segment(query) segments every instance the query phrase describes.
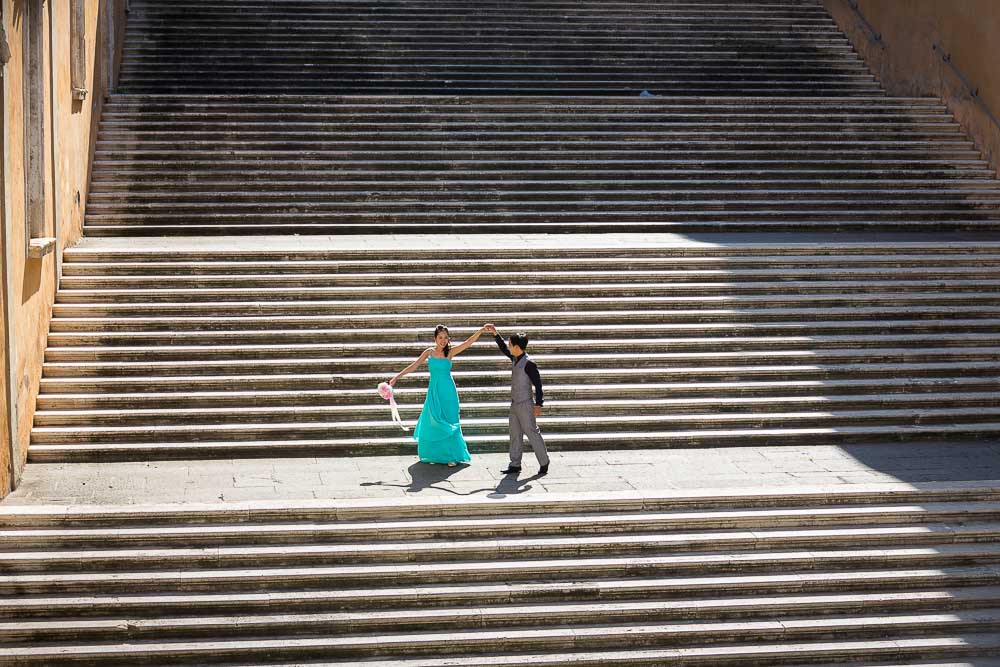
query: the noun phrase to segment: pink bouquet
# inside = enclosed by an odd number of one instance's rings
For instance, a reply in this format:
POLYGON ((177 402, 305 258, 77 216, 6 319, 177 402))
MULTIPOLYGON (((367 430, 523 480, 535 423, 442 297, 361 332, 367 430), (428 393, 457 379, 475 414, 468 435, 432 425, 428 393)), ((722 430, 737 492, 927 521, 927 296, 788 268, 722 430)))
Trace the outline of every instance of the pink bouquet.
POLYGON ((401 418, 396 401, 395 402, 393 387, 385 381, 378 386, 378 394, 384 399, 388 400, 390 405, 393 421, 399 425, 404 431, 408 431, 401 418))

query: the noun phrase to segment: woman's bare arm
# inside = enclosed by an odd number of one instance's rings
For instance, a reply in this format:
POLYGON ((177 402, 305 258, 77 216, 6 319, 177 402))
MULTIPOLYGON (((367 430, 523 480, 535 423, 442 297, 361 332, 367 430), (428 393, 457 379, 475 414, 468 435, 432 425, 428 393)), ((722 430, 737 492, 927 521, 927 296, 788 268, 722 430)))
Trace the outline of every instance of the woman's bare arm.
POLYGON ((451 349, 450 357, 453 358, 465 350, 478 340, 486 330, 485 326, 479 329, 471 336, 463 342, 451 349))
POLYGON ((391 387, 402 377, 416 370, 431 354, 432 348, 426 348, 417 359, 402 370, 395 376, 387 382, 391 387))

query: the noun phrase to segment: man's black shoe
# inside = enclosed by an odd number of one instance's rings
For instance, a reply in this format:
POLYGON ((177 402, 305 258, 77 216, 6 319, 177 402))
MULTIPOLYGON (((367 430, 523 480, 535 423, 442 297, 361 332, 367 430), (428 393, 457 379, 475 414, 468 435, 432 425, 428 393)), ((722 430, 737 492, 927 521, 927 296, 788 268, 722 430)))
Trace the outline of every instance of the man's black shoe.
POLYGON ((549 466, 547 463, 546 465, 541 465, 538 471, 538 475, 541 476, 546 475, 548 471, 549 466))
POLYGON ((501 471, 502 474, 515 474, 521 472, 521 467, 510 466, 506 469, 501 471))

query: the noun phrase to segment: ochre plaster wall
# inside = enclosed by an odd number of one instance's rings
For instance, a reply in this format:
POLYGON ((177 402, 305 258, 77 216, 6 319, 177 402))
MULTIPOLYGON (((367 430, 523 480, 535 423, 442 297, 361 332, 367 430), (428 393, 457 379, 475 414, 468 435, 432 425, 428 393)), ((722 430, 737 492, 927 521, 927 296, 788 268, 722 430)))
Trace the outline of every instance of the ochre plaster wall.
MULTIPOLYGON (((87 97, 83 102, 72 99, 70 41, 70 2, 66 0, 47 0, 44 7, 46 126, 45 180, 46 200, 46 236, 54 236, 56 215, 59 219, 59 251, 76 243, 81 235, 96 130, 106 86, 105 64, 107 59, 105 1, 86 0, 86 47, 87 97), (50 32, 49 10, 53 13, 50 32)), ((18 468, 23 467, 29 441, 51 313, 57 285, 57 254, 51 253, 40 259, 29 259, 26 253, 24 155, 23 81, 24 66, 22 33, 26 3, 40 0, 5 0, 4 22, 13 56, 4 71, 9 96, 2 140, 6 143, 9 154, 5 176, 10 218, 5 222, 12 261, 7 273, 13 286, 12 310, 17 394, 17 430, 18 468)), ((0 497, 11 488, 7 446, 0 455, 0 497)))
POLYGON ((968 93, 960 81, 932 47, 937 44, 975 89, 995 118, 1000 116, 1000 0, 858 0, 858 10, 882 37, 881 42, 875 42, 846 0, 824 0, 825 5, 890 94, 901 96, 938 96, 945 102, 1000 176, 1000 130, 968 93))

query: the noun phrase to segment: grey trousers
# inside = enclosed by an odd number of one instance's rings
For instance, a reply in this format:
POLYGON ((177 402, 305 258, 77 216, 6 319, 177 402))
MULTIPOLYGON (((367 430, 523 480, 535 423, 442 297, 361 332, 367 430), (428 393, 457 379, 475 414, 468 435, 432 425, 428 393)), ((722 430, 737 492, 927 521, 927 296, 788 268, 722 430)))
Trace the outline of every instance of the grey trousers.
POLYGON ((534 405, 530 400, 511 404, 509 417, 510 449, 509 453, 511 465, 520 468, 523 451, 523 440, 526 436, 535 453, 539 466, 549 465, 549 458, 540 429, 537 424, 534 414, 534 405))

